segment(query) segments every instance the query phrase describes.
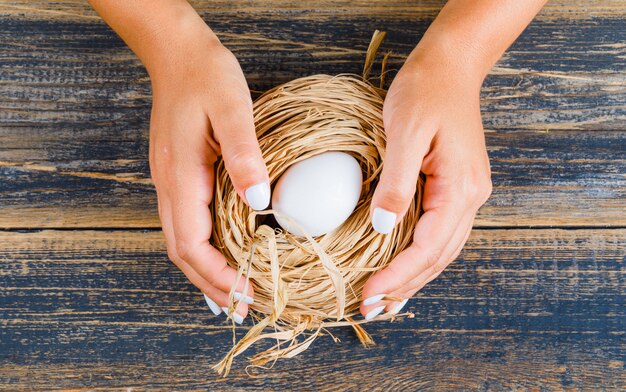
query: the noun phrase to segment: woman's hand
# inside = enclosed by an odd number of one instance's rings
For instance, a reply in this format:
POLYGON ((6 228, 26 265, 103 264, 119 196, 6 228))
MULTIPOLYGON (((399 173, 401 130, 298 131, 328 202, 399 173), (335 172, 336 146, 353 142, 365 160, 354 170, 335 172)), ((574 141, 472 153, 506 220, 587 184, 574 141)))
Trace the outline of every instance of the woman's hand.
MULTIPOLYGON (((212 227, 212 221, 208 207, 212 200, 214 181, 214 163, 218 156, 222 155, 231 180, 239 196, 253 209, 266 209, 270 200, 269 178, 256 137, 250 93, 238 61, 219 41, 215 35, 186 0, 137 0, 130 2, 123 0, 88 0, 108 24, 119 34, 145 65, 151 78, 153 90, 153 101, 150 130, 150 169, 157 191, 159 211, 169 257, 205 295, 206 302, 216 315, 229 306, 229 294, 237 275, 236 271, 228 266, 223 255, 209 243, 212 227)), ((239 324, 247 314, 247 305, 253 302, 254 293, 251 285, 244 294, 245 277, 241 277, 233 298, 241 301, 232 317, 239 324)))
POLYGON ((444 61, 425 58, 417 54, 409 58, 391 85, 384 103, 383 118, 388 141, 382 172, 371 204, 372 222, 374 229, 383 234, 389 233, 405 214, 415 194, 420 168, 426 177, 423 198, 424 213, 416 225, 412 244, 402 252, 384 269, 373 275, 364 286, 361 312, 368 320, 385 310, 396 314, 407 302, 380 301, 382 297, 388 295, 407 299, 440 274, 459 254, 470 233, 476 212, 491 194, 490 167, 485 145, 480 111, 479 92, 482 79, 461 67, 452 67, 444 61))
MULTIPOLYGON (((236 270, 228 266, 223 255, 209 243, 212 227, 211 215, 208 207, 212 200, 214 183, 214 163, 219 155, 223 155, 226 168, 239 196, 253 208, 259 210, 267 207, 270 200, 269 178, 256 138, 250 93, 240 66, 233 54, 223 46, 207 28, 188 40, 184 45, 174 47, 167 61, 152 68, 153 102, 150 130, 150 167, 158 198, 159 213, 170 259, 180 268, 192 283, 202 291, 209 306, 216 315, 229 306, 228 296, 237 274, 236 270)), ((241 324, 247 313, 247 306, 253 302, 253 289, 250 285, 232 319, 241 324)), ((245 281, 243 276, 238 283, 235 299, 241 299, 245 281)))
POLYGON ((490 168, 484 140, 479 101, 480 87, 489 70, 543 6, 546 0, 449 0, 411 54, 391 85, 384 103, 383 116, 388 145, 382 173, 371 204, 372 225, 380 233, 388 233, 404 215, 415 192, 420 169, 426 176, 422 205, 425 212, 416 225, 412 244, 402 252, 384 269, 373 275, 364 285, 361 312, 369 320, 384 311, 398 313, 413 294, 439 275, 459 254, 470 233, 477 209, 488 199, 491 192, 490 168), (401 302, 382 300, 385 295, 404 298, 401 302))

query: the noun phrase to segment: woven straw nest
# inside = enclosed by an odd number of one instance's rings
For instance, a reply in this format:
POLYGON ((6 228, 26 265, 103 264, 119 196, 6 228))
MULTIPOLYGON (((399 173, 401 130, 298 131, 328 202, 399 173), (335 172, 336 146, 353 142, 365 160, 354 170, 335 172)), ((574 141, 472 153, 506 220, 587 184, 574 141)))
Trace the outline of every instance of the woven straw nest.
MULTIPOLYGON (((337 229, 321 236, 295 236, 281 229, 271 218, 272 210, 255 212, 238 197, 228 176, 223 161, 217 163, 214 201, 211 206, 214 222, 211 241, 225 256, 230 266, 246 277, 255 290, 255 303, 249 307, 255 324, 214 369, 227 376, 234 358, 259 339, 271 339, 277 342, 274 346, 252 357, 252 365, 262 365, 277 358, 294 356, 306 349, 322 331, 334 326, 351 325, 364 344, 372 343, 371 337, 358 325, 366 321, 353 319, 358 313, 363 285, 372 273, 382 268, 409 244, 420 212, 421 182, 417 186, 417 191, 407 214, 389 235, 380 235, 372 229, 369 216, 370 203, 384 161, 386 140, 382 120, 382 110, 385 91, 371 84, 367 79, 372 60, 385 33, 376 32, 368 50, 363 76, 345 74, 333 76, 317 75, 297 79, 269 90, 254 102, 254 118, 260 147, 273 185, 290 166, 300 161, 328 151, 343 151, 357 159, 363 172, 364 180, 359 201, 352 215, 337 229)), ((389 319, 392 315, 382 315, 376 319, 389 319)), ((231 311, 237 306, 236 301, 231 301, 231 311)))

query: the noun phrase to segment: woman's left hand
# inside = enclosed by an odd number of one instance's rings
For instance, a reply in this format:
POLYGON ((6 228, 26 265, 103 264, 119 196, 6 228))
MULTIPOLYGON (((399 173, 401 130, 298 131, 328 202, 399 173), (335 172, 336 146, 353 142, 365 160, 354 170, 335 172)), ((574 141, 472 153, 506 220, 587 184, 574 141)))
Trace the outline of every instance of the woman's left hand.
POLYGON ((422 56, 415 50, 395 78, 384 101, 383 117, 387 139, 387 146, 382 173, 372 201, 371 212, 373 228, 383 234, 389 233, 404 216, 415 194, 420 168, 426 177, 422 205, 424 212, 415 228, 412 244, 396 256, 387 267, 371 276, 364 286, 360 311, 369 320, 384 311, 398 313, 411 296, 440 274, 458 255, 469 236, 477 210, 491 195, 490 166, 485 144, 480 111, 480 90, 482 75, 458 63, 453 57, 422 56), (405 298, 402 302, 380 300, 385 296, 405 298))

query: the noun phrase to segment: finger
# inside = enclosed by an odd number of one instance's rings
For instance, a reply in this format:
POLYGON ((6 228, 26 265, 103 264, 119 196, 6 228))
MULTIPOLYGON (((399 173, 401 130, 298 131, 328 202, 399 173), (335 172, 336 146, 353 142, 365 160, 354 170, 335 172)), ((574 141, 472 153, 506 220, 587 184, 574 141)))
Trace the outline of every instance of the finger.
MULTIPOLYGON (((169 201, 161 201, 166 198, 161 197, 159 202, 162 206, 161 211, 161 217, 162 225, 169 257, 176 266, 182 271, 192 284, 198 288, 204 295, 206 303, 215 315, 221 314, 223 310, 229 306, 229 292, 219 289, 214 286, 200 275, 186 262, 176 253, 176 241, 172 224, 170 204, 169 201)), ((238 315, 233 315, 233 319, 241 325, 248 311, 248 304, 253 304, 253 294, 249 290, 248 295, 244 296, 239 292, 234 292, 234 300, 239 302, 235 311, 238 315)))
POLYGON ((211 100, 208 104, 209 117, 216 139, 219 143, 226 169, 237 193, 250 207, 256 210, 262 210, 268 207, 271 193, 268 174, 257 139, 254 123, 252 103, 249 90, 245 79, 237 60, 230 53, 227 60, 231 65, 229 72, 225 73, 217 88, 220 98, 211 100))
MULTIPOLYGON (((457 229, 450 243, 438 261, 433 266, 433 267, 422 272, 419 276, 390 294, 389 297, 400 298, 405 298, 401 301, 389 301, 383 302, 385 306, 384 310, 389 313, 399 313, 404 307, 412 296, 430 282, 440 275, 443 271, 458 255, 462 249, 471 231, 471 223, 468 229, 466 224, 461 224, 457 229)), ((472 217, 470 222, 474 221, 472 217)))
MULTIPOLYGON (((193 284, 200 289, 204 296, 206 302, 210 309, 216 316, 223 312, 228 315, 230 313, 228 310, 230 305, 229 298, 229 294, 212 286, 210 283, 205 280, 188 264, 178 257, 174 256, 173 261, 186 276, 190 281, 193 284)), ((248 314, 248 304, 243 300, 239 301, 237 297, 234 299, 237 306, 234 310, 235 314, 232 314, 233 320, 240 325, 248 314)))
MULTIPOLYGON (((472 216, 468 224, 462 224, 456 233, 450 243, 451 244, 433 267, 424 271, 418 276, 392 294, 400 298, 411 298, 415 293, 419 291, 425 286, 440 275, 447 266, 459 255, 471 232, 472 228, 472 224, 474 217, 472 216)), ((397 302, 388 305, 385 311, 396 313, 402 309, 397 302)))
POLYGON ((423 128, 416 131, 412 129, 406 129, 408 123, 400 123, 398 119, 403 117, 398 114, 394 114, 393 120, 385 121, 385 131, 387 135, 387 144, 383 162, 383 168, 371 202, 371 217, 373 229, 382 234, 388 234, 402 218, 406 212, 415 194, 420 170, 424 156, 428 151, 430 143, 429 135, 433 133, 429 129, 423 128))
MULTIPOLYGON (((194 163, 191 158, 178 165, 177 176, 172 180, 172 185, 170 189, 171 216, 175 242, 175 249, 178 256, 191 266, 199 275, 216 288, 228 293, 236 279, 237 272, 227 265, 225 257, 215 248, 209 242, 212 226, 211 216, 208 206, 211 195, 210 189, 213 183, 213 170, 212 166, 194 163)), ((242 277, 238 283, 236 290, 241 292, 244 287, 245 281, 242 277)), ((252 287, 249 285, 247 294, 252 297, 252 287)))
MULTIPOLYGON (((228 309, 230 305, 229 298, 229 294, 216 288, 205 280, 188 264, 178 257, 173 257, 173 261, 189 280, 193 284, 200 289, 204 296, 206 302, 212 312, 216 315, 223 313, 228 314, 228 309)), ((237 304, 233 318, 238 324, 242 323, 248 313, 248 303, 242 301, 238 301, 235 297, 235 303, 237 304)))
POLYGON ((405 284, 397 289, 395 293, 401 295, 419 286, 420 288, 427 283, 424 281, 431 276, 436 275, 438 276, 454 259, 462 249, 471 231, 474 217, 473 213, 467 213, 465 217, 462 219, 449 242, 446 246, 438 260, 428 268, 424 270, 417 276, 415 276, 405 284))
MULTIPOLYGON (((413 295, 421 290, 428 284, 434 280, 442 273, 446 266, 451 263, 445 263, 442 259, 442 265, 437 272, 432 275, 428 276, 420 277, 420 279, 416 279, 414 283, 414 287, 406 291, 402 294, 400 296, 404 298, 409 298, 413 296, 413 295)), ((462 251, 462 246, 458 251, 457 256, 462 251)), ((469 231, 468 234, 469 237, 469 231)))
MULTIPOLYGON (((211 201, 214 177, 213 164, 206 144, 198 143, 185 146, 182 141, 174 146, 167 168, 159 168, 165 174, 160 182, 166 182, 167 186, 159 186, 162 190, 166 190, 166 201, 169 205, 170 218, 173 235, 174 248, 176 255, 186 262, 205 280, 216 288, 228 293, 236 280, 237 272, 232 268, 228 266, 223 255, 209 243, 212 226, 211 216, 208 206, 211 201)), ((236 291, 241 292, 245 286, 245 280, 242 276, 237 283, 236 291)), ((253 286, 249 284, 246 296, 253 298, 253 286)), ((164 229, 169 229, 164 224, 164 229)))
POLYGON ((458 257, 471 233, 472 229, 473 217, 472 217, 469 224, 462 224, 450 243, 451 245, 442 256, 434 265, 412 280, 398 290, 398 295, 405 299, 406 293, 419 291, 427 284, 441 274, 446 267, 450 264, 458 257))
POLYGON ((433 266, 440 258, 455 232, 466 208, 464 201, 454 200, 454 189, 448 186, 444 186, 434 177, 428 177, 425 184, 424 193, 424 205, 425 211, 416 226, 412 244, 394 258, 386 268, 376 273, 368 279, 363 290, 363 296, 364 300, 361 305, 361 312, 367 316, 372 310, 386 304, 380 304, 379 299, 394 292, 414 278, 433 266))

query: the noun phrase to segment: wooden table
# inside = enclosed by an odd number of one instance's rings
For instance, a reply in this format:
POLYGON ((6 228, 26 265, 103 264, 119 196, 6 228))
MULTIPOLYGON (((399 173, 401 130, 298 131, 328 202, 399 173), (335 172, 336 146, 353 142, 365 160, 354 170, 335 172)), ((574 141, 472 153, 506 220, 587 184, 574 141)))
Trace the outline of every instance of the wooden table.
MULTIPOLYGON (((0 389, 161 389, 374 390, 399 391, 423 389, 620 390, 626 389, 626 4, 620 0, 551 2, 491 72, 482 90, 482 105, 495 187, 491 199, 480 211, 471 238, 459 259, 408 303, 416 318, 367 326, 378 345, 369 349, 361 347, 350 329, 336 331, 341 343, 322 336, 308 351, 252 378, 243 371, 244 360, 237 360, 229 379, 221 379, 209 368, 231 348, 231 332, 223 317, 215 318, 206 307, 201 296, 166 257, 147 160, 151 92, 147 74, 130 50, 81 0, 29 1, 0 1, 0 389)), ((372 31, 379 28, 390 33, 382 49, 394 51, 390 66, 397 69, 438 12, 441 1, 324 0, 296 2, 219 0, 193 3, 240 60, 252 89, 262 90, 297 77, 317 73, 359 72, 372 31)), ((237 331, 241 337, 249 323, 237 331)))

